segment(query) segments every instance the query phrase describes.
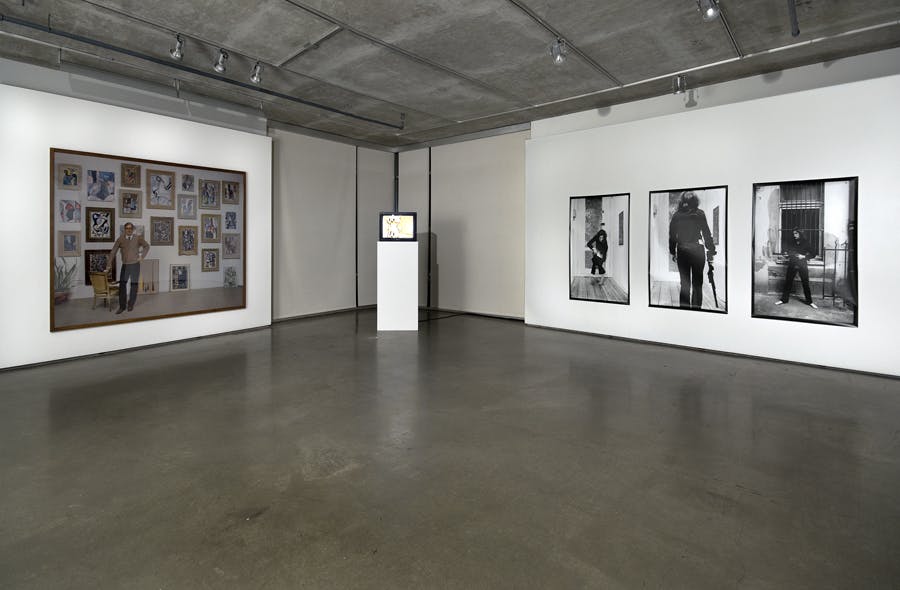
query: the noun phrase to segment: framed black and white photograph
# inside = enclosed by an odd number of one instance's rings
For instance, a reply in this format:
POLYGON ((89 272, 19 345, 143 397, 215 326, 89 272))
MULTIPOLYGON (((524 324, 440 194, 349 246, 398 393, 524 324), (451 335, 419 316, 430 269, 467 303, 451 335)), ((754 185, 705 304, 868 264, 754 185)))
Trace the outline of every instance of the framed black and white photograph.
POLYGON ((797 321, 854 327, 858 325, 857 228, 857 177, 847 178, 753 184, 753 296, 752 317, 797 321))
POLYGON ((569 249, 569 299, 622 304, 628 304, 630 300, 629 239, 630 193, 571 197, 569 203, 570 238, 569 249))
POLYGON ((662 307, 727 314, 727 186, 664 190, 650 192, 649 245, 649 306, 662 307))

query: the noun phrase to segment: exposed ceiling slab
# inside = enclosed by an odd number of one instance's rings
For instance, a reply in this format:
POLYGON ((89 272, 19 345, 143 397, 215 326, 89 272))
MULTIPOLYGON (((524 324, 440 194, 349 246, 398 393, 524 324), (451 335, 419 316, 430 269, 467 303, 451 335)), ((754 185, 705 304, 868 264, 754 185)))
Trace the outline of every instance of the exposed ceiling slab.
POLYGON ((389 148, 434 141, 583 110, 594 109, 670 93, 672 74, 686 72, 693 87, 900 46, 900 0, 796 0, 800 35, 793 38, 785 0, 719 0, 724 17, 703 23, 694 0, 419 0, 413 3, 402 0, 189 0, 162 3, 135 0, 0 0, 0 56, 57 68, 76 64, 241 105, 259 111, 271 120, 389 148), (548 48, 558 35, 570 44, 569 58, 560 66, 552 64, 548 48), (214 73, 211 67, 221 48, 229 53, 226 73, 214 73), (175 61, 169 56, 177 32, 184 41, 183 60, 175 61), (262 81, 257 87, 247 78, 257 60, 262 68, 262 81))

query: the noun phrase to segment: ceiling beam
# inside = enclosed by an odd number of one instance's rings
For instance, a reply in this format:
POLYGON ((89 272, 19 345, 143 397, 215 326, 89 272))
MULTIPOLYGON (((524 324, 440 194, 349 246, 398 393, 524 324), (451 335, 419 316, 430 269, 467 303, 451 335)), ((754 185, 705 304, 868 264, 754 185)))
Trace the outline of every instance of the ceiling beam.
POLYGON ((491 85, 483 81, 465 74, 456 70, 387 42, 361 30, 326 13, 307 5, 299 0, 284 0, 284 1, 321 19, 327 21, 375 44, 400 54, 419 63, 466 81, 488 91, 503 97, 523 107, 531 106, 531 103, 508 91, 491 85))
POLYGON ((558 39, 564 39, 568 48, 610 81, 617 87, 622 87, 623 83, 614 76, 605 68, 575 45, 572 41, 520 0, 507 0, 512 4, 550 33, 558 39))
POLYGON ((174 69, 248 90, 264 94, 361 121, 398 130, 404 130, 405 123, 397 124, 353 113, 255 85, 234 80, 175 62, 114 45, 85 36, 53 28, 0 13, 0 23, 7 22, 15 25, 53 35, 150 62, 163 67, 174 69))

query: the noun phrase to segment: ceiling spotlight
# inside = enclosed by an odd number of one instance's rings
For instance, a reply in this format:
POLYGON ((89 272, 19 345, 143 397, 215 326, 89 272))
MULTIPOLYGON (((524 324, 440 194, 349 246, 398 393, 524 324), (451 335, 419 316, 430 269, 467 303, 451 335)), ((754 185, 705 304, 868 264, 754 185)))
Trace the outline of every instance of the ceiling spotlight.
POLYGON ((698 7, 704 21, 709 22, 713 20, 719 16, 720 12, 718 4, 718 0, 697 0, 698 7))
POLYGON ((229 57, 228 53, 224 49, 220 49, 219 55, 213 67, 216 72, 221 73, 225 73, 226 69, 226 65, 225 64, 229 57))
POLYGON ((250 77, 250 81, 257 85, 261 83, 261 65, 258 60, 254 66, 253 66, 250 77))
POLYGON ((682 94, 686 91, 686 79, 684 75, 676 75, 673 79, 673 94, 677 95, 682 94))
POLYGON ((550 51, 554 65, 560 65, 566 61, 568 52, 568 48, 565 40, 558 38, 551 44, 550 51))
POLYGON ((175 47, 170 50, 170 56, 176 60, 181 61, 183 57, 183 48, 184 42, 180 35, 181 34, 176 34, 176 43, 175 47))

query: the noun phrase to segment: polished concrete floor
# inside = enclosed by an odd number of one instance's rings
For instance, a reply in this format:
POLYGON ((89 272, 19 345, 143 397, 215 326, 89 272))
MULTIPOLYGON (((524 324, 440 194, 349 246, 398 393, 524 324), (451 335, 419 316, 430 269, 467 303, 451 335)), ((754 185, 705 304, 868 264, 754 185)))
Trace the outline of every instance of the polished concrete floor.
POLYGON ((267 329, 0 373, 0 588, 227 588, 743 588, 900 588, 900 381, 526 327, 518 322, 460 315, 423 322, 418 333, 376 333, 373 311, 280 323, 267 329))

